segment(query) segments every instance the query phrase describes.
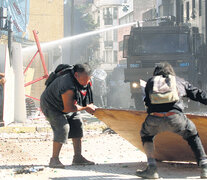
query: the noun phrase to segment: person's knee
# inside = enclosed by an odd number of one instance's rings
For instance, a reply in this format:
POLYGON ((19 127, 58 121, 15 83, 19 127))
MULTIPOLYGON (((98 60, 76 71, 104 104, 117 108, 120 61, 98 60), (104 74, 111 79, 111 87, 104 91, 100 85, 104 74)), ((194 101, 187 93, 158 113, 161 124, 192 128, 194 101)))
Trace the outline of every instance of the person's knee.
POLYGON ((195 146, 201 145, 201 141, 198 132, 197 134, 187 137, 186 140, 190 146, 194 147, 195 146))
POLYGON ((69 126, 70 125, 66 124, 64 126, 58 129, 56 129, 56 131, 54 133, 54 140, 55 142, 66 143, 68 138, 69 130, 69 126))
POLYGON ((80 118, 76 118, 78 117, 71 119, 69 122, 70 126, 70 130, 68 138, 82 138, 83 136, 83 126, 82 119, 80 118))
POLYGON ((191 128, 193 129, 187 130, 182 134, 182 135, 185 140, 189 141, 196 138, 197 137, 199 137, 198 133, 196 128, 191 128))
POLYGON ((79 119, 75 120, 74 120, 71 126, 75 127, 73 128, 78 128, 78 129, 82 128, 83 124, 81 120, 79 119))
POLYGON ((199 137, 198 133, 194 134, 196 135, 193 135, 186 137, 186 140, 190 142, 191 141, 195 140, 195 138, 199 137))
POLYGON ((198 134, 197 129, 195 125, 192 121, 188 119, 187 122, 187 126, 186 124, 185 130, 183 134, 183 138, 186 139, 192 138, 198 136, 199 138, 198 134))
POLYGON ((154 136, 145 136, 141 137, 141 139, 144 146, 144 143, 149 142, 153 142, 153 140, 154 136))

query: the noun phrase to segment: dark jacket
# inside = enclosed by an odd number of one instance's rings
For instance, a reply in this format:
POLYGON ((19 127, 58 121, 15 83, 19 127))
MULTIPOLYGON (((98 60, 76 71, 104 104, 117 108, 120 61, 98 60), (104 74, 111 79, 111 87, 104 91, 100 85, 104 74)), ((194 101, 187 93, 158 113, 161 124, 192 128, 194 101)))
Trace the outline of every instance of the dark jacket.
POLYGON ((180 99, 179 101, 173 103, 157 104, 151 104, 151 102, 149 96, 149 92, 152 91, 153 85, 153 78, 151 78, 149 79, 145 88, 145 93, 146 95, 144 100, 147 107, 147 111, 149 115, 151 113, 154 112, 170 112, 168 111, 175 112, 183 112, 184 108, 185 107, 183 102, 182 97, 186 97, 191 99, 192 100, 197 101, 203 104, 207 105, 207 93, 204 91, 196 87, 195 87, 191 84, 183 79, 179 77, 176 77, 176 84, 178 91, 178 92, 180 99))

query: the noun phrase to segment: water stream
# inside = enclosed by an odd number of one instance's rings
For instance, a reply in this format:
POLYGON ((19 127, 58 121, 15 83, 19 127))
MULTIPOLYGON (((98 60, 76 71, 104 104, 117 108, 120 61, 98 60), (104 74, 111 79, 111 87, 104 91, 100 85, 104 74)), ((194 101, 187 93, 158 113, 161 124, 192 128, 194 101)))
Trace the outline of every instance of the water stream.
MULTIPOLYGON (((129 23, 121 25, 114 26, 107 28, 105 28, 97 30, 84 33, 72 36, 67 37, 57 40, 49 42, 43 43, 41 43, 41 46, 42 50, 49 49, 47 48, 52 48, 54 46, 58 45, 62 45, 70 42, 71 41, 72 41, 87 37, 101 33, 112 30, 119 29, 124 27, 131 26, 135 25, 137 22, 132 22, 130 23, 129 23)), ((30 46, 22 49, 22 52, 25 53, 30 53, 32 51, 36 50, 36 45, 32 45, 34 46, 30 46)))

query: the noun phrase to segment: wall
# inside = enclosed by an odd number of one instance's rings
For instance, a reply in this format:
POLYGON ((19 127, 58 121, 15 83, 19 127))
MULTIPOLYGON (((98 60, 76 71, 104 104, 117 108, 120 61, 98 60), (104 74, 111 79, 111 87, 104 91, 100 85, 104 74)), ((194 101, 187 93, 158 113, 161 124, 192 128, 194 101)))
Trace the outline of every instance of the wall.
POLYGON ((197 27, 199 28, 199 32, 203 34, 204 35, 204 39, 206 39, 206 11, 205 13, 206 0, 201 0, 201 13, 199 16, 199 0, 195 0, 195 7, 193 10, 192 5, 192 0, 183 0, 182 3, 183 3, 184 11, 184 23, 190 23, 191 26, 197 27), (189 2, 189 19, 187 19, 187 8, 186 3, 189 2), (194 14, 194 18, 193 16, 194 14))
MULTIPOLYGON (((121 5, 123 6, 119 7, 119 22, 120 26, 122 24, 126 24, 134 21, 134 2, 129 0, 125 3, 121 5), (127 6, 128 10, 129 11, 124 12, 123 10, 124 6, 127 6)), ((130 34, 130 30, 131 28, 129 25, 128 27, 120 28, 118 31, 118 42, 119 46, 118 57, 118 62, 122 61, 120 60, 125 60, 125 58, 123 58, 123 41, 124 35, 128 35, 130 34)))
POLYGON ((61 0, 30 0, 30 11, 29 28, 28 26, 29 34, 29 39, 30 39, 34 40, 32 32, 33 30, 37 30, 39 33, 38 35, 41 42, 45 42, 54 40, 59 39, 63 37, 63 1, 61 0))
MULTIPOLYGON (((47 42, 63 38, 64 25, 63 18, 63 0, 30 0, 30 16, 28 28, 29 32, 29 39, 34 41, 34 39, 32 31, 35 30, 39 32, 38 37, 40 42, 47 42)), ((30 92, 31 93, 27 95, 30 95, 36 98, 40 98, 40 96, 45 88, 44 84, 44 80, 34 84, 30 87, 26 88, 26 92, 30 92)), ((34 68, 34 79, 35 79, 44 75, 44 73, 41 62, 38 55, 33 63, 31 67, 34 68)), ((52 56, 51 55, 56 48, 52 49, 48 49, 48 50, 44 52, 44 56, 48 69, 50 69, 49 64, 51 64, 51 61, 54 61, 52 56)), ((24 56, 24 66, 26 66, 34 54, 35 53, 24 56)), ((28 79, 27 76, 26 79, 28 79)))
MULTIPOLYGON (((97 57, 95 57, 101 61, 102 61, 100 68, 101 68, 107 71, 112 71, 115 66, 117 65, 118 55, 118 30, 114 30, 116 31, 111 31, 100 33, 99 43, 100 47, 98 51, 96 53, 97 57)), ((101 29, 119 25, 119 15, 118 8, 121 4, 122 0, 95 0, 93 5, 92 7, 92 11, 93 17, 96 23, 97 22, 99 18, 99 27, 96 29, 101 29), (104 18, 105 17, 106 17, 108 13, 107 8, 109 11, 110 18, 110 23, 106 24, 104 18), (117 9, 117 12, 114 10, 117 9)))
POLYGON ((146 0, 148 1, 144 0, 141 0, 137 1, 139 0, 134 0, 134 6, 133 4, 134 8, 134 20, 142 20, 142 16, 143 12, 145 12, 147 10, 152 8, 156 6, 155 4, 155 0, 146 0))
MULTIPOLYGON (((138 0, 130 1, 128 0, 127 4, 129 5, 129 9, 127 13, 122 12, 122 7, 119 8, 119 22, 120 24, 124 24, 136 21, 142 21, 142 14, 149 9, 153 8, 155 5, 155 1, 153 0, 148 1, 142 0, 136 1, 138 0)), ((131 27, 127 27, 119 29, 118 37, 119 47, 118 57, 118 61, 123 60, 125 60, 125 58, 123 58, 123 39, 124 35, 129 35, 131 27)))

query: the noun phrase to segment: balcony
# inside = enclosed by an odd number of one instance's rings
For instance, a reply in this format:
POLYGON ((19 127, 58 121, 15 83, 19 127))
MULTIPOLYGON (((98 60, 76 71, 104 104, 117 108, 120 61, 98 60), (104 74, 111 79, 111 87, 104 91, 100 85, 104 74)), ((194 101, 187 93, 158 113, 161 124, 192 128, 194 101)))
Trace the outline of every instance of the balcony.
POLYGON ((104 41, 104 48, 107 49, 113 49, 113 41, 104 41))
POLYGON ((113 25, 113 21, 112 14, 108 13, 103 16, 104 20, 104 25, 113 25))
POLYGON ((96 4, 96 6, 108 6, 117 5, 121 5, 122 4, 122 0, 101 0, 102 1, 98 1, 96 4))

